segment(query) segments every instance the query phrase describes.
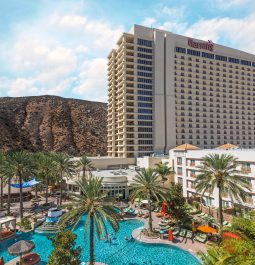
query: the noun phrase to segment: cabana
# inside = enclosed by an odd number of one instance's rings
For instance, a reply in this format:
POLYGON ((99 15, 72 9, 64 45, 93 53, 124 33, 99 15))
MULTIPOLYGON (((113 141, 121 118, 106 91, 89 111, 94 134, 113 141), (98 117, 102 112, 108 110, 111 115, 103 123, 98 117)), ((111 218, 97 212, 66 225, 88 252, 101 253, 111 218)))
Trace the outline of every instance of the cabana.
POLYGON ((12 237, 15 236, 16 232, 16 218, 12 217, 5 217, 0 219, 0 241, 2 241, 4 240, 12 237))

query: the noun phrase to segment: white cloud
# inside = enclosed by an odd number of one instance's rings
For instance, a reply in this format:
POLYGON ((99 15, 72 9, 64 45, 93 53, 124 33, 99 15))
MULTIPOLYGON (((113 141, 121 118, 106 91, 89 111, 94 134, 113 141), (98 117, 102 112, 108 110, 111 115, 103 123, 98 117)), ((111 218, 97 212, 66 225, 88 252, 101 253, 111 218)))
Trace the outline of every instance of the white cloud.
POLYGON ((141 26, 142 25, 146 27, 154 27, 155 22, 156 24, 156 19, 151 17, 147 17, 149 18, 145 18, 144 21, 141 22, 141 26))
POLYGON ((98 100, 106 100, 107 88, 106 75, 107 54, 112 49, 117 40, 124 30, 121 26, 115 27, 109 23, 99 20, 91 20, 83 16, 72 14, 59 14, 55 13, 47 18, 43 17, 39 19, 33 24, 26 24, 18 25, 14 31, 15 35, 11 42, 6 45, 6 50, 0 50, 0 58, 3 53, 8 64, 8 71, 12 73, 12 78, 1 77, 0 95, 17 96, 49 94, 53 94, 60 95, 69 90, 72 96, 79 96, 85 99, 98 100))
POLYGON ((235 8, 239 6, 243 6, 249 3, 250 2, 255 1, 253 0, 213 0, 213 2, 217 7, 226 9, 231 8, 235 8))
POLYGON ((184 32, 185 35, 206 40, 212 40, 215 42, 221 42, 223 41, 232 47, 239 48, 237 49, 242 49, 248 52, 255 53, 255 46, 254 48, 255 36, 254 32, 255 26, 255 14, 248 17, 239 19, 228 18, 230 17, 208 19, 210 20, 203 19, 195 23, 189 28, 187 28, 184 32))
POLYGON ((91 100, 102 101, 106 101, 107 81, 107 60, 104 58, 97 58, 90 61, 85 62, 82 66, 80 70, 79 79, 79 84, 73 89, 73 93, 80 95, 83 98, 91 100))

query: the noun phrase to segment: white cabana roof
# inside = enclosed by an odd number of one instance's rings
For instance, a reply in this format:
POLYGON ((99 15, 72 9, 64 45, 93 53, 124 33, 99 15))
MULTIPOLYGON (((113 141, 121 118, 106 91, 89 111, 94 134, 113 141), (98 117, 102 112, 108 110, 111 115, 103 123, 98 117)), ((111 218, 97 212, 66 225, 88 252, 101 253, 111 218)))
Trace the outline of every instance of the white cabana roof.
POLYGON ((9 222, 16 221, 16 218, 8 216, 9 217, 6 217, 0 218, 0 225, 2 225, 9 222))

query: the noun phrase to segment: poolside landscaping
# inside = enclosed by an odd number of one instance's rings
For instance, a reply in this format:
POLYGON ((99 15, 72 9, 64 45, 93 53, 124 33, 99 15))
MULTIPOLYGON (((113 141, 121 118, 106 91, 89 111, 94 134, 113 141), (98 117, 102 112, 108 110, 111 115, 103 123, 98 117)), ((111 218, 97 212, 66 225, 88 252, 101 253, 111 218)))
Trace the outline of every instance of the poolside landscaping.
MULTIPOLYGON (((114 197, 103 191, 102 186, 103 177, 93 177, 90 173, 93 168, 92 164, 85 156, 77 163, 73 163, 68 156, 63 154, 55 155, 39 155, 43 172, 35 170, 30 165, 34 158, 21 152, 6 158, 3 168, 0 167, 0 173, 9 176, 13 173, 20 174, 20 181, 23 178, 21 172, 31 173, 40 172, 43 176, 47 175, 46 182, 45 202, 30 209, 23 208, 22 193, 23 186, 30 185, 31 181, 15 184, 20 190, 20 204, 18 220, 14 217, 5 217, 0 220, 1 239, 0 252, 0 264, 16 265, 18 260, 23 265, 84 265, 87 261, 91 265, 101 262, 110 265, 126 264, 131 265, 141 265, 148 264, 163 265, 170 264, 174 265, 183 264, 196 265, 200 264, 209 265, 216 264, 223 256, 235 261, 242 258, 248 260, 247 265, 253 265, 255 255, 254 237, 255 215, 252 211, 241 217, 235 217, 228 221, 224 221, 224 212, 221 206, 216 213, 214 208, 205 213, 201 203, 195 200, 189 201, 183 197, 182 186, 178 184, 165 185, 166 175, 173 171, 163 164, 158 165, 156 169, 139 169, 131 184, 131 194, 128 200, 123 201, 120 194, 114 197), (84 173, 76 180, 80 193, 71 193, 67 195, 62 184, 65 176, 71 176, 79 168, 84 173), (51 198, 48 193, 49 180, 47 172, 55 172, 51 179, 59 189, 51 198), (8 233, 14 237, 5 239, 8 233), (18 173, 14 170, 17 166, 18 173), (11 164, 16 160, 17 164, 11 164)), ((201 181, 197 184, 200 190, 213 188, 200 177, 201 181)), ((226 189, 225 185, 229 185, 233 188, 231 180, 224 180, 222 188, 226 189)), ((35 191, 35 200, 40 204, 37 187, 35 191)), ((9 201, 7 208, 10 212, 12 206, 9 201)), ((221 265, 230 265, 227 262, 221 265)), ((234 195, 237 190, 233 189, 234 195)))

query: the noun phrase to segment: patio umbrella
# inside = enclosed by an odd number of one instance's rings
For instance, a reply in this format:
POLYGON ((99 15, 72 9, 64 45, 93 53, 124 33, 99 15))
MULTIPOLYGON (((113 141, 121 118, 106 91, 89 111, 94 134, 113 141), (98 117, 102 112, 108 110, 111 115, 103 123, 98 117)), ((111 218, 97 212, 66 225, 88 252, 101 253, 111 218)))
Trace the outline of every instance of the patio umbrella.
POLYGON ((0 260, 0 265, 4 265, 4 258, 2 256, 0 260))
POLYGON ((236 239, 240 239, 241 237, 239 235, 232 232, 223 232, 222 234, 222 238, 225 239, 229 238, 236 239))
POLYGON ((217 232, 217 230, 211 227, 207 226, 198 226, 197 229, 198 230, 202 232, 207 233, 216 234, 217 232))
POLYGON ((122 202, 117 203, 117 206, 120 208, 127 208, 128 206, 128 204, 124 202, 120 201, 122 202))
POLYGON ((20 240, 12 245, 8 248, 8 251, 10 255, 20 256, 20 263, 21 261, 22 255, 27 253, 31 251, 35 246, 33 242, 31 241, 20 240))

